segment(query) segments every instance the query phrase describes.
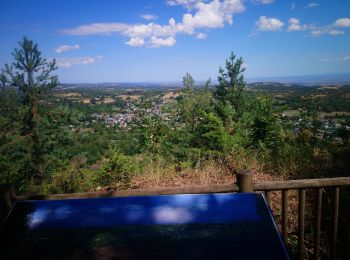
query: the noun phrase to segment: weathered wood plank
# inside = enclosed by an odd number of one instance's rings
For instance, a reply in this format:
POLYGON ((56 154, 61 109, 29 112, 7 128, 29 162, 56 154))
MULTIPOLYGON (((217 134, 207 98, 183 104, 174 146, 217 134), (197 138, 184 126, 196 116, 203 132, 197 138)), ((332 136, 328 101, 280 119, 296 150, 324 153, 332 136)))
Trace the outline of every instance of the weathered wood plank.
POLYGON ((288 192, 287 190, 283 190, 282 193, 282 236, 285 243, 287 244, 288 230, 288 192))
MULTIPOLYGON (((227 184, 221 184, 205 186, 198 185, 192 186, 165 187, 145 189, 134 189, 115 191, 92 192, 82 193, 60 194, 45 195, 25 196, 17 196, 17 200, 36 199, 53 199, 88 198, 122 196, 162 195, 169 194, 182 194, 215 193, 234 192, 238 192, 239 190, 238 186, 234 183, 229 183, 227 184)), ((253 191, 267 191, 266 193, 267 201, 270 202, 270 190, 286 190, 308 188, 316 188, 334 186, 350 186, 350 177, 342 177, 338 178, 308 179, 303 180, 275 181, 260 183, 253 183, 253 191)))
POLYGON ((339 187, 335 187, 334 194, 333 216, 333 224, 332 231, 331 246, 330 253, 331 259, 336 259, 337 247, 337 242, 338 228, 339 210, 339 187))
POLYGON ((237 179, 237 184, 239 188, 239 192, 252 192, 253 190, 253 174, 251 170, 247 169, 243 170, 239 170, 236 175, 237 179))
POLYGON ((299 200, 298 219, 298 259, 304 259, 304 236, 305 230, 304 232, 305 220, 305 191, 306 190, 303 189, 299 190, 299 200))
POLYGON ((38 199, 49 200, 66 199, 89 198, 107 197, 128 196, 147 196, 156 195, 179 194, 189 194, 212 193, 237 192, 239 190, 237 185, 233 183, 223 184, 204 186, 200 185, 188 186, 168 187, 164 187, 145 189, 134 189, 115 191, 91 192, 81 193, 59 194, 42 195, 26 196, 17 196, 17 200, 33 200, 38 199))
POLYGON ((280 190, 303 189, 316 188, 334 186, 350 186, 350 177, 340 177, 336 178, 328 178, 312 179, 294 180, 278 181, 274 181, 259 183, 254 183, 253 186, 253 190, 255 191, 276 190, 280 190))
POLYGON ((322 188, 318 188, 317 191, 316 205, 315 224, 315 234, 314 241, 315 259, 318 260, 320 259, 320 244, 321 230, 321 226, 322 206, 322 194, 323 190, 322 188))
POLYGON ((271 207, 271 191, 265 191, 266 200, 269 206, 271 207))

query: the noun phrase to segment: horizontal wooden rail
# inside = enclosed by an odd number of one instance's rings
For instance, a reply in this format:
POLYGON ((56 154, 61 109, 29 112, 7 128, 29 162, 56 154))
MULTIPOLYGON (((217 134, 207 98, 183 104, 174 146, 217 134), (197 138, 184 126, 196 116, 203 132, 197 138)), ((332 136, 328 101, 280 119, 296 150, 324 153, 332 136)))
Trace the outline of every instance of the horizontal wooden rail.
POLYGON ((309 179, 296 180, 276 181, 272 181, 260 183, 253 183, 253 191, 264 191, 281 190, 304 189, 308 189, 325 187, 336 186, 350 186, 350 177, 339 177, 335 178, 331 178, 309 179))
POLYGON ((203 186, 197 185, 192 186, 164 187, 144 189, 134 189, 114 191, 91 192, 81 193, 61 194, 39 195, 17 196, 17 200, 35 200, 39 199, 48 200, 71 199, 86 198, 111 197, 122 196, 145 196, 152 195, 187 194, 215 193, 238 192, 239 190, 237 185, 233 183, 228 184, 223 184, 203 186))
MULTIPOLYGON (((61 199, 88 198, 123 196, 132 196, 178 194, 189 194, 212 193, 239 192, 239 188, 237 184, 233 183, 224 184, 208 185, 204 186, 200 185, 186 186, 164 187, 144 189, 134 189, 114 191, 91 192, 79 193, 61 194, 39 195, 17 196, 17 200, 44 199, 50 200, 61 199)), ((340 177, 336 178, 308 179, 298 180, 276 181, 272 181, 261 183, 253 183, 253 191, 266 191, 283 190, 302 189, 317 188, 333 186, 350 186, 350 177, 340 177)))

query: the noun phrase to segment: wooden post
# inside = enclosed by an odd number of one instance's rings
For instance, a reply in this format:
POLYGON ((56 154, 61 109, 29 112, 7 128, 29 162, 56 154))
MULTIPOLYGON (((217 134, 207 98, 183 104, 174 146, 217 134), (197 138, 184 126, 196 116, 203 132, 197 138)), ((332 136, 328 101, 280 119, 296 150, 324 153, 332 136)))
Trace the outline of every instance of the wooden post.
POLYGON ((305 191, 304 189, 300 189, 299 192, 299 200, 298 219, 298 252, 298 259, 302 260, 303 258, 304 260, 304 236, 305 216, 305 191))
POLYGON ((14 202, 16 197, 15 193, 15 189, 13 185, 9 184, 4 184, 0 185, 0 217, 4 214, 6 214, 11 208, 14 202))
POLYGON ((239 192, 253 192, 253 175, 251 170, 247 169, 242 169, 244 170, 239 170, 236 177, 237 177, 237 184, 239 188, 239 192))

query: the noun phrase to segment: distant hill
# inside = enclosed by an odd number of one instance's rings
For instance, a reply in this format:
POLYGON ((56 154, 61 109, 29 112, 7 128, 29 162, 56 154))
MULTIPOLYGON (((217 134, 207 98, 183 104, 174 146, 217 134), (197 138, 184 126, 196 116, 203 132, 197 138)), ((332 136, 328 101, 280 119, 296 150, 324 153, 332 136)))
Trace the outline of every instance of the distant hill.
POLYGON ((271 83, 272 82, 288 84, 303 85, 309 86, 318 85, 341 84, 350 84, 350 74, 326 74, 322 75, 308 75, 300 76, 278 77, 270 77, 252 78, 248 78, 246 79, 248 83, 256 83, 267 82, 271 83))
MULTIPOLYGON (((350 84, 350 74, 331 74, 327 75, 306 75, 302 76, 280 77, 272 77, 250 78, 246 78, 249 87, 263 87, 264 85, 268 85, 271 87, 293 87, 291 88, 299 87, 327 85, 341 85, 350 84)), ((117 88, 121 89, 132 88, 163 89, 172 88, 182 88, 182 82, 180 81, 154 82, 111 82, 103 83, 105 82, 97 83, 64 83, 60 84, 59 88, 67 89, 74 88, 117 88)), ((201 86, 205 84, 205 81, 197 80, 195 85, 201 86)), ((212 85, 216 85, 218 83, 216 80, 212 80, 212 85)))

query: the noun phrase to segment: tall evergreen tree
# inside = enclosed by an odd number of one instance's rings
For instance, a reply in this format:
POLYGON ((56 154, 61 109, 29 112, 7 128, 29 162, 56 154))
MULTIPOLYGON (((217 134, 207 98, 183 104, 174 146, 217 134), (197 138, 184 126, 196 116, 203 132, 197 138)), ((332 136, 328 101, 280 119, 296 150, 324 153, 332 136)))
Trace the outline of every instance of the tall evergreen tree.
POLYGON ((25 36, 19 44, 20 48, 15 48, 12 54, 14 61, 10 66, 5 64, 6 72, 10 77, 11 85, 18 87, 20 91, 22 91, 24 95, 24 103, 30 106, 30 121, 35 120, 39 118, 38 107, 38 102, 40 99, 41 95, 57 86, 58 82, 57 76, 50 75, 56 69, 55 60, 48 62, 46 59, 42 58, 40 50, 38 49, 38 45, 34 43, 25 36))
POLYGON ((216 88, 215 92, 215 96, 218 101, 224 103, 228 103, 231 105, 235 112, 239 117, 242 113, 243 93, 245 87, 245 83, 243 73, 246 70, 243 66, 243 58, 237 58, 232 52, 229 58, 226 62, 225 70, 220 66, 218 79, 219 83, 216 88))
POLYGON ((43 95, 57 86, 58 82, 57 76, 51 75, 54 70, 56 69, 55 60, 49 62, 43 58, 37 44, 25 37, 19 43, 19 48, 15 48, 12 54, 14 60, 11 65, 5 64, 5 72, 9 77, 9 81, 12 86, 18 87, 19 91, 23 93, 23 102, 25 114, 23 117, 24 119, 22 131, 22 136, 31 137, 31 142, 25 147, 29 154, 25 155, 27 164, 23 166, 23 170, 27 174, 26 179, 34 180, 38 176, 42 176, 43 167, 44 161, 43 148, 45 144, 42 140, 39 126, 40 120, 39 102, 43 95))
POLYGON ((216 111, 221 118, 224 123, 225 128, 228 133, 233 134, 235 131, 234 126, 240 119, 245 111, 245 97, 244 93, 245 83, 243 75, 245 69, 243 66, 243 62, 242 58, 237 59, 235 55, 232 52, 230 56, 226 62, 225 69, 220 67, 219 72, 218 80, 219 84, 215 88, 214 95, 216 102, 216 111))

